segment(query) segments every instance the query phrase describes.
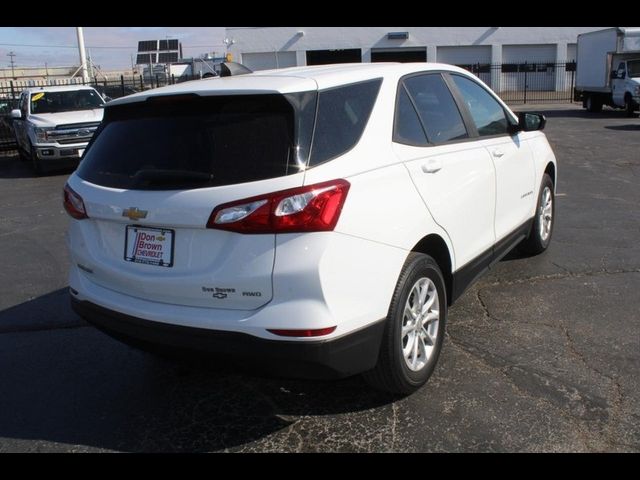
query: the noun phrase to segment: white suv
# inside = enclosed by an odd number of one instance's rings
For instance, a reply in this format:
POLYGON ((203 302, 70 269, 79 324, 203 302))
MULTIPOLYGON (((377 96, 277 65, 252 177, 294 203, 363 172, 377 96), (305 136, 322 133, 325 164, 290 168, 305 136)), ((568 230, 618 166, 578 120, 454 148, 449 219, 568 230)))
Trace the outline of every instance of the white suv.
POLYGON ((73 308, 85 319, 116 338, 145 349, 164 348, 213 352, 270 366, 289 376, 340 377, 364 372, 371 383, 389 391, 410 393, 425 383, 435 366, 443 341, 447 309, 480 274, 518 244, 532 254, 546 250, 553 230, 556 159, 541 129, 546 121, 541 114, 515 114, 481 82, 464 70, 445 64, 414 64, 365 64, 301 67, 189 82, 134 95, 108 103, 104 118, 79 167, 64 188, 64 206, 73 219, 68 238, 71 255, 70 288, 73 308))

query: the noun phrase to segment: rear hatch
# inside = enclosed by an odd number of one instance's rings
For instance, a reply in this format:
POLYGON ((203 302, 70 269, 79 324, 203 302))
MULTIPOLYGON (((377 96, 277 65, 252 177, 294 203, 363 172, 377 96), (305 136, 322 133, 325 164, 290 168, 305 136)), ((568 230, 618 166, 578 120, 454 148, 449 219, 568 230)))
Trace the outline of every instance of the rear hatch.
POLYGON ((83 198, 89 218, 72 224, 71 254, 82 275, 96 284, 135 297, 172 304, 246 310, 259 308, 272 298, 272 273, 275 256, 275 234, 248 235, 205 228, 209 217, 217 205, 278 190, 301 186, 313 127, 316 92, 289 94, 262 94, 201 97, 190 95, 152 97, 145 101, 107 107, 105 119, 91 142, 77 171, 69 181, 69 186, 83 198))

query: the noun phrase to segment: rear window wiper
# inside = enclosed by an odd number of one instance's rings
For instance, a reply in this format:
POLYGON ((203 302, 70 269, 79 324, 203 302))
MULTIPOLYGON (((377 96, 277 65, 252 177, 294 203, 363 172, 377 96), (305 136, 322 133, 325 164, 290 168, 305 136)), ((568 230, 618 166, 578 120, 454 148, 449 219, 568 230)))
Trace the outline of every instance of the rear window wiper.
POLYGON ((208 182, 212 181, 215 176, 211 173, 183 170, 161 169, 144 169, 136 172, 133 176, 133 180, 137 182, 158 183, 163 183, 191 181, 208 182))

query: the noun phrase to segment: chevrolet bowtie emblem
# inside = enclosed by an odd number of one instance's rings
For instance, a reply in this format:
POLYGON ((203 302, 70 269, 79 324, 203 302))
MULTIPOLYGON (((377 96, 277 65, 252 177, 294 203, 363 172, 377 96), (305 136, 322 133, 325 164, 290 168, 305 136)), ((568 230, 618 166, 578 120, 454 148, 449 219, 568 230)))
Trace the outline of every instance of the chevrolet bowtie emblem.
POLYGON ((136 207, 129 207, 131 208, 124 209, 122 215, 122 216, 127 217, 132 220, 138 220, 146 217, 148 213, 148 211, 144 210, 140 210, 136 207))

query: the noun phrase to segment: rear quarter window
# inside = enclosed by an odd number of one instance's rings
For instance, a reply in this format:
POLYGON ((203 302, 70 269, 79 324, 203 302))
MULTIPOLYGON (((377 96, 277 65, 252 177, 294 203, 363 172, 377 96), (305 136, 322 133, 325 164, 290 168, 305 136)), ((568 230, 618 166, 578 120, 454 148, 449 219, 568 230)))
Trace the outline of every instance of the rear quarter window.
POLYGON ((368 121, 383 79, 375 79, 326 90, 319 92, 316 122, 309 164, 311 166, 318 165, 345 153, 356 145, 360 139, 368 121))

